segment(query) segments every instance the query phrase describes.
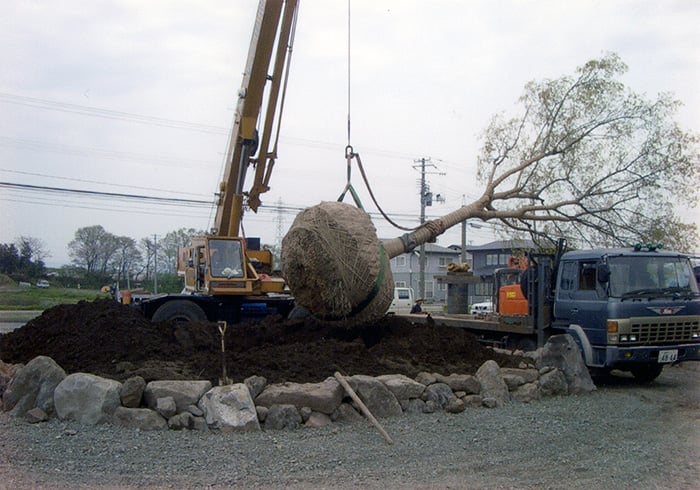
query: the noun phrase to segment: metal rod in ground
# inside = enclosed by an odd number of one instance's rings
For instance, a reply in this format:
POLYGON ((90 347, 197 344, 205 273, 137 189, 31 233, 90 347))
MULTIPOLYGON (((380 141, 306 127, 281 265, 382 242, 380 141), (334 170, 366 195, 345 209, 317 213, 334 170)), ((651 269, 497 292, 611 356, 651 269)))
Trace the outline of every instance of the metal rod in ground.
POLYGON ((334 372, 335 377, 345 390, 360 408, 364 414, 378 430, 389 444, 393 444, 393 440, 369 410, 345 379, 339 372, 334 372))

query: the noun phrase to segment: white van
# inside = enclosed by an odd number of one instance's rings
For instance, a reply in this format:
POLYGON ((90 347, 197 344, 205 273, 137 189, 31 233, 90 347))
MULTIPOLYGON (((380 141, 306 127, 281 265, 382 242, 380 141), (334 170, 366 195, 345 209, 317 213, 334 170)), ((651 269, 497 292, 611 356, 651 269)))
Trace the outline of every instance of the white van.
POLYGON ((394 290, 394 297, 387 313, 396 314, 409 314, 414 303, 414 293, 412 288, 404 287, 396 287, 394 290))

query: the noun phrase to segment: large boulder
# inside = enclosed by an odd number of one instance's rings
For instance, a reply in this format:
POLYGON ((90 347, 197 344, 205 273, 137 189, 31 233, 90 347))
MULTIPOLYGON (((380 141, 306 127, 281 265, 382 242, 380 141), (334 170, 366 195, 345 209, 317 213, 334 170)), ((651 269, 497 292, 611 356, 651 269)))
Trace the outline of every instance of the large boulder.
POLYGON ((488 360, 477 370, 476 377, 481 386, 480 394, 482 398, 484 406, 492 408, 497 407, 501 407, 507 403, 510 399, 508 388, 504 380, 499 365, 493 360, 488 360))
POLYGON ((363 375, 356 375, 348 378, 348 383, 373 415, 378 418, 397 416, 403 413, 401 406, 397 399, 382 381, 374 377, 363 375))
POLYGON ((319 383, 294 383, 290 382, 268 385, 255 400, 256 405, 269 408, 275 405, 283 405, 290 404, 300 409, 304 407, 308 407, 315 411, 330 415, 339 407, 342 401, 344 392, 337 380, 333 378, 329 378, 319 383))
POLYGON ((23 367, 18 369, 3 393, 3 410, 10 412, 12 416, 22 417, 30 410, 34 408, 40 408, 49 416, 55 415, 54 390, 66 377, 65 371, 51 358, 44 356, 37 356, 23 367))
POLYGON ((120 398, 121 382, 85 373, 75 373, 68 376, 57 385, 54 394, 54 400, 56 412, 61 420, 74 420, 85 425, 93 425, 107 423, 111 420, 116 409, 121 406, 120 398))
POLYGON ((211 382, 199 380, 194 381, 180 380, 160 380, 148 382, 144 391, 144 400, 147 407, 157 411, 158 399, 172 397, 176 406, 176 413, 185 412, 190 405, 197 405, 201 397, 212 388, 211 382))
POLYGON ((394 374, 390 375, 382 375, 375 377, 387 387, 396 398, 400 402, 411 399, 420 398, 424 391, 426 386, 402 374, 394 374))
POLYGON ((563 334, 550 337, 545 345, 544 345, 537 361, 537 367, 540 369, 546 367, 552 367, 556 368, 562 372, 566 379, 569 394, 576 394, 587 393, 597 390, 593 382, 577 345, 573 338, 568 334, 563 334))
POLYGON ((240 431, 247 431, 260 430, 257 411, 249 390, 244 383, 235 384, 215 387, 206 392, 199 401, 198 407, 204 412, 206 421, 209 427, 223 430, 240 431))

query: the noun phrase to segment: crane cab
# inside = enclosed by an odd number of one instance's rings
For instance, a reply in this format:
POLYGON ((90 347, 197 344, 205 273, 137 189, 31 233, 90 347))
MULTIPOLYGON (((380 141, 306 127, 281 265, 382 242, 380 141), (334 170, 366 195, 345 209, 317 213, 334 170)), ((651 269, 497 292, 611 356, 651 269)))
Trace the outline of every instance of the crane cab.
POLYGON ((184 278, 185 292, 192 294, 231 295, 253 295, 284 291, 284 279, 272 277, 273 256, 269 250, 249 250, 245 239, 238 237, 194 237, 190 246, 182 249, 178 261, 178 274, 184 278))

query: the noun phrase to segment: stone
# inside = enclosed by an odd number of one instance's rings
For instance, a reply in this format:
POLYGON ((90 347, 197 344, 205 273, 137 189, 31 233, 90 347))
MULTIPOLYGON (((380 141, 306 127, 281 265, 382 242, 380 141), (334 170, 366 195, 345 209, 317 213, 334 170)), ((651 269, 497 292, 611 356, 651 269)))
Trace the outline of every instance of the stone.
POLYGON ((333 422, 346 423, 358 422, 359 421, 364 420, 364 418, 351 404, 347 403, 341 403, 337 409, 331 414, 331 419, 333 422))
POLYGON ((474 375, 469 375, 451 374, 448 376, 437 375, 436 377, 438 382, 447 384, 453 391, 463 391, 469 394, 478 394, 481 389, 481 385, 474 375))
POLYGON ((170 396, 175 401, 177 413, 185 411, 189 405, 197 405, 202 396, 211 389, 212 385, 210 381, 206 381, 198 380, 194 381, 182 380, 160 380, 148 382, 144 391, 144 401, 147 407, 152 409, 156 409, 158 399, 170 396))
POLYGON ((120 398, 122 406, 130 408, 138 408, 141 404, 141 402, 146 385, 145 379, 140 376, 134 376, 125 380, 120 391, 120 398))
POLYGON ((494 360, 486 360, 477 371, 476 376, 481 386, 481 395, 483 400, 484 406, 490 407, 500 407, 506 404, 510 399, 508 388, 501 374, 500 368, 494 360))
POLYGON ((436 382, 437 382, 437 378, 435 374, 425 372, 421 372, 416 376, 415 381, 426 386, 427 386, 436 382))
POLYGON ((329 378, 319 383, 284 383, 268 385, 255 399, 256 405, 270 407, 274 405, 280 405, 291 404, 298 408, 308 407, 315 411, 328 414, 332 414, 342 402, 344 391, 342 387, 335 378, 329 378))
POLYGON ((403 411, 398 401, 391 391, 386 387, 384 383, 375 377, 363 375, 356 375, 348 378, 348 383, 375 418, 383 418, 402 415, 403 411))
POLYGON ((326 414, 314 411, 310 414, 308 418, 304 423, 305 427, 313 428, 322 427, 331 424, 332 422, 331 418, 326 414))
POLYGON ((206 392, 201 398, 198 405, 205 415, 206 422, 210 427, 222 430, 233 431, 255 431, 260 430, 258 415, 256 408, 247 386, 242 383, 215 387, 206 392))
POLYGON ((244 380, 244 382, 248 388, 253 399, 257 398, 257 397, 264 389, 267 384, 267 378, 260 376, 250 376, 244 380))
POLYGON ((299 409, 299 414, 301 415, 302 419, 302 420, 305 424, 306 422, 313 412, 313 410, 309 407, 303 407, 299 409))
POLYGON ((55 414, 54 390, 66 377, 65 371, 51 358, 44 356, 37 356, 24 366, 17 368, 11 380, 3 392, 3 411, 9 411, 11 416, 18 417, 24 416, 26 412, 34 408, 40 408, 50 417, 55 414))
POLYGON ((172 416, 168 419, 167 423, 169 428, 172 430, 194 429, 194 417, 191 413, 186 411, 172 416))
POLYGON ((501 373, 504 378, 509 375, 517 376, 523 379, 525 383, 531 383, 536 381, 539 377, 539 370, 532 368, 507 368, 501 367, 500 369, 501 373))
POLYGON ((563 372, 555 368, 542 375, 541 376, 539 381, 540 389, 542 396, 561 396, 568 395, 568 385, 566 377, 563 372))
POLYGON ((566 379, 569 394, 576 394, 589 393, 596 390, 595 385, 586 366, 578 346, 571 335, 567 334, 551 336, 545 345, 542 349, 541 355, 536 365, 540 367, 548 366, 557 368, 563 373, 566 379))
POLYGON ((454 414, 463 412, 465 409, 465 404, 462 399, 455 397, 450 399, 445 407, 446 412, 454 414))
POLYGON ((438 382, 427 387, 424 394, 423 398, 426 402, 433 401, 439 409, 444 409, 452 399, 455 399, 456 397, 451 389, 447 384, 438 382))
POLYGON ((24 416, 26 421, 31 424, 36 423, 48 421, 49 419, 48 415, 40 407, 36 407, 26 412, 24 416))
POLYGON ((503 374, 503 378, 509 391, 514 391, 520 386, 525 384, 525 379, 519 375, 511 374, 503 374))
POLYGON ((414 414, 425 413, 425 402, 421 399, 412 399, 409 400, 405 409, 405 413, 414 414))
MULTIPOLYGON (((171 395, 166 397, 158 398, 156 402, 156 411, 162 416, 166 419, 168 419, 172 417, 178 413, 177 406, 173 397, 171 395)), ((188 413, 187 411, 182 413, 188 413)))
POLYGON ((391 375, 383 375, 375 377, 379 380, 388 388, 398 401, 407 400, 414 398, 420 398, 426 387, 424 384, 417 382, 406 376, 401 374, 395 374, 391 375))
POLYGON ((534 382, 521 385, 511 392, 511 400, 524 403, 529 403, 533 401, 539 400, 541 397, 541 392, 539 382, 534 382))
POLYGON ((122 427, 144 431, 159 430, 165 430, 168 426, 167 421, 160 415, 156 412, 147 408, 131 408, 119 406, 114 412, 112 419, 114 424, 122 427))
POLYGON ((281 405, 274 405, 270 408, 265 421, 265 429, 280 430, 287 429, 291 430, 299 428, 302 422, 302 418, 295 406, 290 404, 285 404, 281 405))
POLYGON ((477 408, 483 406, 483 399, 481 395, 468 395, 462 398, 462 399, 465 405, 465 407, 470 407, 477 408))
POLYGON ((103 424, 111 421, 115 410, 121 406, 119 394, 122 386, 120 382, 85 373, 75 373, 67 376, 56 387, 54 393, 54 403, 58 417, 62 420, 74 420, 82 424, 89 425, 103 424))

